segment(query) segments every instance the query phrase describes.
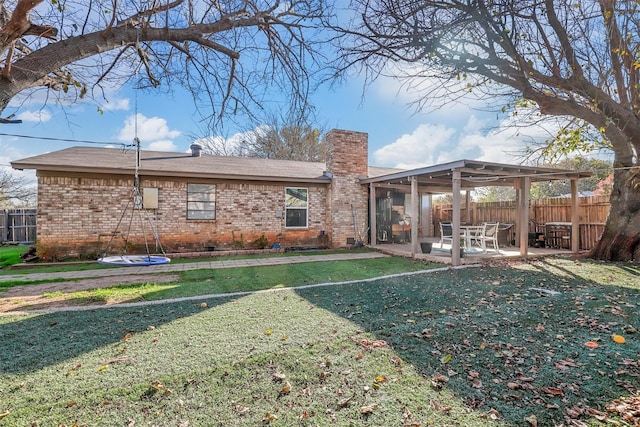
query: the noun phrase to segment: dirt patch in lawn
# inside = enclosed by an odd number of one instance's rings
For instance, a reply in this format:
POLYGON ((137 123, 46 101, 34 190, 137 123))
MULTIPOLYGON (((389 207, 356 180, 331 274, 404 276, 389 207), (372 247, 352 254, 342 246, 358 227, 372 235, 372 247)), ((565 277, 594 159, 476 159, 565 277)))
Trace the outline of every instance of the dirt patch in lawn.
MULTIPOLYGON (((61 282, 16 286, 10 288, 0 294, 0 313, 20 311, 40 310, 50 308, 83 305, 76 300, 68 300, 67 295, 76 292, 101 288, 108 288, 114 286, 141 283, 166 283, 180 280, 180 274, 157 274, 155 275, 121 275, 61 282)), ((109 301, 104 304, 114 304, 120 301, 109 301)), ((87 304, 96 304, 96 301, 87 301, 87 304)))

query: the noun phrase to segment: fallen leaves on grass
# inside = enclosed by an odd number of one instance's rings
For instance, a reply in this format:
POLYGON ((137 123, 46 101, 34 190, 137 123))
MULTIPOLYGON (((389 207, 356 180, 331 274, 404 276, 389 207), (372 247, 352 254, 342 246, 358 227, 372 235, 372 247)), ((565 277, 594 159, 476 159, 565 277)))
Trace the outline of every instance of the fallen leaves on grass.
POLYGON ((449 377, 439 373, 440 372, 435 372, 432 377, 431 382, 431 384, 434 388, 439 389, 443 387, 445 383, 449 381, 449 377))
POLYGON ((640 425, 640 394, 638 394, 633 396, 616 399, 606 406, 606 410, 609 412, 619 414, 621 418, 630 423, 631 425, 636 426, 640 425))
POLYGON ((625 344, 626 340, 623 336, 614 334, 613 336, 612 334, 612 340, 616 343, 621 344, 625 344))
POLYGON ((250 409, 248 406, 236 405, 234 408, 234 412, 239 415, 243 415, 244 414, 250 409))
POLYGON ((282 382, 284 379, 285 381, 286 375, 285 374, 279 371, 275 371, 272 375, 272 377, 273 381, 280 382, 282 382))
POLYGON ((157 392, 161 392, 163 396, 165 396, 172 393, 172 391, 165 386, 163 382, 157 381, 152 381, 150 384, 150 388, 155 391, 157 392))
POLYGON ((538 426, 538 422, 537 418, 535 414, 533 414, 525 418, 525 422, 526 420, 532 427, 536 427, 538 426))
POLYGON ((371 351, 374 349, 385 347, 387 346, 387 342, 383 340, 378 340, 360 339, 359 344, 367 351, 371 351))
POLYGON ((10 410, 6 410, 2 412, 0 412, 0 419, 1 419, 7 416, 11 413, 10 410))
POLYGON ((559 370, 566 370, 573 367, 577 367, 578 366, 573 360, 569 359, 564 359, 558 361, 554 363, 554 366, 559 370))
POLYGON ((589 347, 587 348, 595 349, 599 347, 599 344, 597 342, 591 341, 587 341, 586 343, 585 341, 585 346, 589 347))
POLYGON ((338 407, 341 408, 347 407, 356 396, 355 392, 351 397, 344 399, 338 402, 338 407))
POLYGON ((66 376, 69 376, 75 374, 82 366, 81 364, 77 364, 75 367, 67 371, 66 376))
POLYGON ((360 407, 360 413, 364 415, 367 415, 373 413, 378 407, 378 405, 374 403, 375 404, 367 405, 360 407))
POLYGON ((554 387, 543 387, 541 390, 542 392, 551 396, 564 396, 564 392, 560 388, 554 387))
POLYGON ((496 421, 499 417, 499 413, 496 409, 492 408, 487 413, 487 415, 491 420, 496 421))
POLYGON ((266 416, 262 419, 263 423, 267 424, 278 419, 278 416, 270 412, 266 414, 266 416))
POLYGON ((431 399, 430 404, 433 409, 438 412, 442 412, 446 414, 448 414, 452 411, 452 407, 447 405, 443 405, 431 399))
POLYGON ((279 393, 281 394, 279 395, 286 395, 290 393, 291 391, 291 385, 289 381, 285 381, 279 393))
POLYGON ((118 363, 123 362, 131 361, 135 360, 131 357, 129 356, 118 356, 116 357, 115 357, 106 361, 105 364, 105 365, 118 363))

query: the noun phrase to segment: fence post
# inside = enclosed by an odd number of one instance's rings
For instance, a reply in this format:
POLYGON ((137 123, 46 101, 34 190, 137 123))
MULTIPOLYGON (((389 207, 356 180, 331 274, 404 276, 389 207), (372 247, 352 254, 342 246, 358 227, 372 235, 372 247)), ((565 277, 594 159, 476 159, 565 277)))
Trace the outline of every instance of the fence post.
POLYGON ((3 209, 1 212, 0 219, 0 243, 3 243, 8 240, 9 236, 9 214, 7 209, 3 209))

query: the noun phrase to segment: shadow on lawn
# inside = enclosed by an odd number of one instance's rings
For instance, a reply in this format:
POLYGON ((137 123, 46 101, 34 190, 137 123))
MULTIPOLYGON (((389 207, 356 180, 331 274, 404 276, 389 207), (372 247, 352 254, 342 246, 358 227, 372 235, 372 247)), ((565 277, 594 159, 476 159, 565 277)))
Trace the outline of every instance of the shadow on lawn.
POLYGON ((578 274, 541 261, 531 270, 484 268, 471 268, 336 287, 298 290, 300 295, 320 307, 331 311, 359 325, 378 339, 385 340, 405 362, 410 363, 425 376, 432 378, 436 372, 447 377, 439 384, 449 388, 469 406, 482 411, 496 409, 502 419, 514 425, 532 425, 525 418, 535 415, 539 426, 563 423, 566 416, 584 418, 588 407, 604 411, 606 403, 636 390, 640 373, 640 335, 629 333, 640 328, 640 291, 621 287, 600 285, 583 278, 589 277, 588 270, 578 274), (621 346, 610 339, 612 334, 627 335, 627 343, 621 346), (600 345, 596 350, 585 346, 586 341, 596 341, 600 345))
MULTIPOLYGON (((0 319, 0 373, 12 373, 16 374, 32 372, 104 346, 121 341, 126 334, 144 331, 151 325, 157 326, 200 313, 202 309, 199 300, 176 303, 124 308, 116 307, 93 310, 64 312, 35 315, 7 321, 0 319)), ((205 300, 210 308, 227 303, 235 298, 230 297, 205 300)))

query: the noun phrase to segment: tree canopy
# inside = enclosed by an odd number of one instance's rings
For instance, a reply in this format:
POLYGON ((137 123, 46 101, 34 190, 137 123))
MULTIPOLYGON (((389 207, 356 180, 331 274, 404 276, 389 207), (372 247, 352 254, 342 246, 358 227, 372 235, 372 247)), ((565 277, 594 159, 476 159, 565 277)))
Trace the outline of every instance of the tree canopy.
POLYGON ((500 99, 506 109, 520 107, 534 108, 539 114, 565 117, 569 123, 556 140, 568 149, 585 147, 584 130, 599 134, 614 152, 614 184, 611 196, 611 213, 604 233, 592 256, 606 259, 640 259, 640 171, 638 164, 640 145, 640 15, 637 2, 609 0, 591 0, 576 2, 545 0, 426 0, 418 2, 400 2, 385 0, 353 0, 354 20, 340 29, 343 35, 341 70, 362 69, 371 81, 383 73, 404 79, 407 85, 418 91, 420 82, 433 81, 418 104, 421 108, 434 101, 447 102, 470 91, 500 99))
POLYGON ((236 1, 177 0, 164 2, 147 0, 133 1, 102 0, 82 1, 2 0, 0 4, 0 51, 3 65, 0 83, 0 113, 19 95, 32 90, 47 90, 47 97, 76 98, 93 97, 99 100, 114 89, 134 78, 141 87, 170 89, 173 85, 181 85, 190 90, 203 119, 218 119, 224 115, 250 114, 263 106, 265 94, 274 88, 290 97, 290 103, 304 105, 310 88, 310 78, 317 65, 313 44, 321 41, 314 32, 321 18, 329 14, 323 0, 266 1, 258 0, 236 1))
POLYGON ((34 187, 28 183, 26 179, 18 176, 6 170, 0 170, 0 208, 6 208, 18 205, 23 206, 33 205, 34 200, 36 196, 36 192, 34 187))
POLYGON ((226 139, 220 137, 200 138, 197 142, 201 144, 206 152, 216 155, 246 157, 256 157, 268 159, 291 160, 299 161, 320 162, 326 160, 326 151, 323 137, 324 131, 317 127, 312 125, 313 120, 309 115, 308 111, 292 111, 287 114, 272 113, 258 126, 226 139))

